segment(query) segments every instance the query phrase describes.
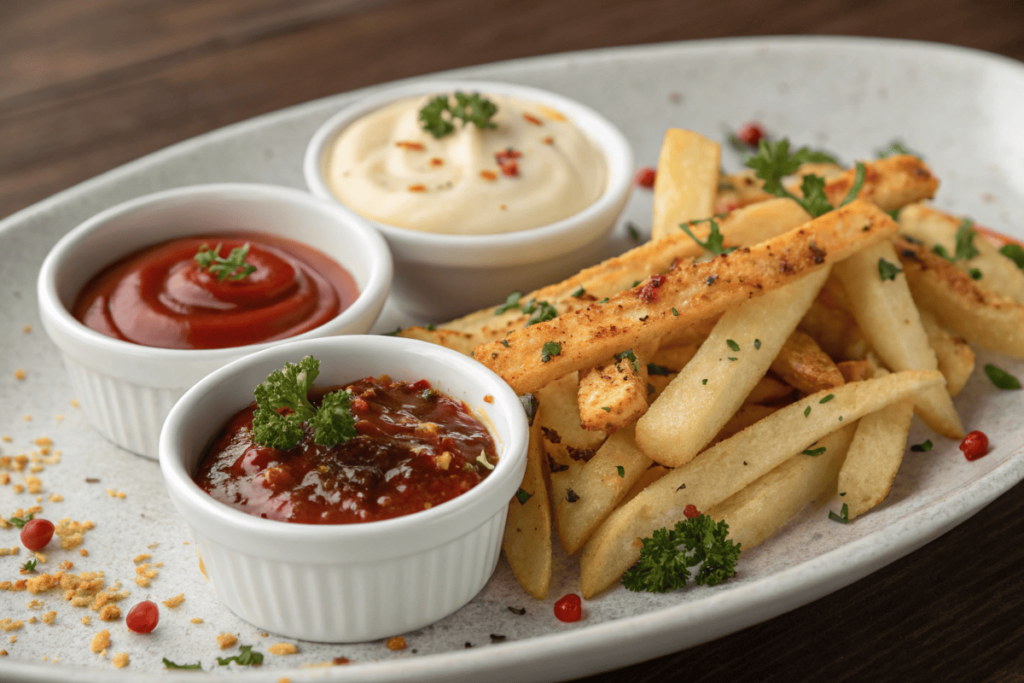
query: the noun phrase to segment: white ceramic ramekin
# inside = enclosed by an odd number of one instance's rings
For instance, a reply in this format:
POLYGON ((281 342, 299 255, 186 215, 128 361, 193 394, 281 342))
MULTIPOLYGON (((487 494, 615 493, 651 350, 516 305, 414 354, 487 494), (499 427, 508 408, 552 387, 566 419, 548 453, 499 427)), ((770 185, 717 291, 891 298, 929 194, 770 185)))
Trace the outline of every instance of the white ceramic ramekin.
POLYGON ((424 81, 392 88, 361 100, 332 116, 317 130, 307 149, 303 171, 311 193, 338 202, 324 181, 324 171, 332 145, 339 133, 358 118, 398 99, 427 94, 461 91, 505 95, 554 107, 576 125, 602 150, 607 168, 607 185, 599 200, 577 214, 549 225, 513 233, 474 236, 431 234, 371 221, 385 236, 395 258, 396 272, 393 293, 397 303, 410 313, 432 320, 443 320, 502 301, 514 290, 528 291, 561 280, 598 260, 607 236, 631 193, 634 162, 630 144, 614 125, 592 109, 566 97, 539 89, 506 83, 479 81, 424 81))
POLYGON ((243 619, 263 629, 294 638, 327 642, 355 642, 395 635, 433 623, 465 605, 482 589, 494 570, 498 558, 508 504, 522 482, 529 434, 524 409, 512 389, 489 369, 462 354, 424 342, 385 336, 349 336, 288 343, 241 359, 211 374, 188 391, 170 412, 160 439, 160 464, 172 503, 190 526, 207 576, 221 601, 243 619), (399 518, 361 524, 317 525, 292 524, 249 515, 216 501, 193 482, 192 475, 210 443, 230 417, 253 402, 253 389, 272 372, 311 354, 321 362, 317 386, 339 385, 364 377, 385 374, 402 381, 429 380, 433 387, 462 402, 487 426, 495 440, 499 462, 485 480, 467 492, 439 506, 399 518))
POLYGON ((368 332, 388 296, 393 265, 386 243, 365 221, 307 193, 283 187, 249 184, 215 184, 180 188, 144 196, 110 208, 76 227, 56 244, 43 263, 37 286, 40 313, 45 330, 62 352, 74 391, 93 426, 111 442, 137 454, 156 459, 159 432, 170 409, 186 390, 210 372, 248 354, 281 343, 275 342, 211 350, 181 350, 146 347, 108 337, 83 325, 69 313, 80 289, 105 266, 139 249, 174 238, 196 234, 256 232, 280 236, 314 247, 341 264, 354 278, 361 294, 349 308, 327 323, 294 338, 299 339, 368 332))

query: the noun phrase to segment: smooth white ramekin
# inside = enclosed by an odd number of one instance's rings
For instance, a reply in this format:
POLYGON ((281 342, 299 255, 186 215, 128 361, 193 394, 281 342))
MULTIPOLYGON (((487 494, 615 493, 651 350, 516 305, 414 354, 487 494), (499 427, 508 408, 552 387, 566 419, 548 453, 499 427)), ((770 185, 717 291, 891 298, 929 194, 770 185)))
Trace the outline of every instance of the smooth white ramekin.
POLYGON ((105 438, 128 450, 156 460, 158 453, 158 437, 166 415, 185 391, 210 372, 250 353, 282 343, 274 342, 212 350, 182 350, 147 347, 111 338, 82 325, 69 312, 81 288, 106 266, 139 249, 175 238, 197 234, 256 232, 280 236, 314 247, 342 265, 355 279, 361 294, 351 306, 328 323, 293 338, 300 339, 367 332, 377 318, 389 292, 393 266, 387 244, 367 222, 303 191, 276 186, 247 184, 216 184, 180 188, 148 195, 114 206, 76 227, 56 244, 43 263, 37 285, 40 314, 46 332, 61 351, 75 392, 90 422, 105 438))
POLYGON ((414 340, 383 336, 349 336, 288 343, 238 360, 206 377, 186 393, 169 414, 160 441, 160 464, 172 503, 191 528, 206 573, 219 599, 241 618, 265 630, 300 639, 328 642, 357 642, 395 635, 428 625, 458 610, 480 591, 493 572, 498 559, 508 504, 520 485, 525 470, 528 430, 525 412, 517 396, 505 382, 477 361, 449 349, 414 340), (317 386, 341 385, 364 377, 385 374, 402 381, 429 380, 433 387, 464 403, 487 426, 495 440, 499 462, 485 480, 467 492, 439 506, 399 518, 360 524, 318 525, 292 524, 249 515, 220 503, 197 486, 191 477, 209 444, 233 415, 253 402, 253 389, 273 371, 310 354, 321 361, 317 386))
POLYGON ((400 306, 412 314, 433 320, 443 320, 502 301, 514 290, 529 291, 560 280, 597 261, 608 234, 629 198, 634 170, 633 152, 624 135, 608 120, 585 105, 549 91, 498 81, 423 81, 395 87, 356 102, 329 118, 316 132, 307 148, 304 164, 304 176, 311 193, 340 203, 326 183, 324 173, 331 149, 339 133, 357 119, 396 100, 413 96, 457 91, 504 95, 543 104, 562 112, 590 138, 603 153, 607 171, 607 186, 597 201, 573 216, 544 226, 513 233, 471 236, 426 233, 371 221, 385 236, 395 258, 396 270, 393 295, 400 306))

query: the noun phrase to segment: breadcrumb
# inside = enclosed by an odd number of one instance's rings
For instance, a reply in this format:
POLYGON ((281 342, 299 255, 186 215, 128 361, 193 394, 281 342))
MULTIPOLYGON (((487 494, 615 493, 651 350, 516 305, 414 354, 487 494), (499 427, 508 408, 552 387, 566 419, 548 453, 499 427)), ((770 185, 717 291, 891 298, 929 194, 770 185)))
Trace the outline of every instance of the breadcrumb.
POLYGON ((71 399, 70 403, 73 407, 78 408, 80 407, 80 404, 78 400, 73 398, 74 399, 71 399))
POLYGON ((18 494, 22 493, 25 489, 24 485, 20 483, 18 483, 13 486, 13 489, 14 493, 18 494))
POLYGON ((85 532, 94 528, 94 523, 90 520, 80 523, 76 521, 71 521, 70 518, 63 518, 56 524, 54 533, 61 539, 61 548, 66 550, 76 548, 83 542, 83 536, 85 532))
POLYGON ((105 650, 110 644, 110 634, 108 630, 102 630, 93 637, 90 646, 90 650, 94 653, 99 653, 105 650))
POLYGON ((42 600, 37 599, 33 599, 26 604, 27 608, 31 610, 37 609, 41 609, 45 604, 42 600))
POLYGON ((106 493, 113 498, 124 499, 127 495, 123 492, 121 492, 114 489, 106 489, 106 493))
POLYGON ((115 668, 120 669, 128 666, 129 662, 129 657, 126 652, 122 652, 116 654, 112 660, 112 662, 115 668))
POLYGON ((20 551, 20 546, 14 546, 9 548, 0 548, 0 556, 17 555, 20 551))
POLYGON ((32 442, 36 445, 42 447, 48 446, 52 446, 53 442, 51 438, 45 436, 37 438, 32 442))
POLYGON ((68 560, 62 560, 59 565, 63 571, 67 571, 71 570, 74 566, 72 562, 68 560))
POLYGON ((43 622, 48 625, 52 625, 57 615, 57 611, 47 611, 42 617, 43 622))
POLYGON ((389 650, 396 651, 405 650, 407 646, 405 639, 401 636, 395 636, 387 640, 386 645, 389 650))
POLYGON ((221 633, 216 638, 218 644, 221 650, 225 650, 234 646, 239 641, 235 635, 227 633, 221 633))
POLYGON ((87 615, 83 617, 82 616, 81 623, 86 626, 90 625, 91 621, 91 616, 87 615))
POLYGON ((79 552, 80 556, 84 557, 88 557, 89 553, 90 552, 86 549, 80 549, 79 552))
POLYGON ((152 558, 150 554, 138 554, 132 561, 136 564, 152 558))
POLYGON ((162 600, 162 604, 167 607, 172 609, 178 607, 186 599, 183 593, 163 601, 162 600))
POLYGON ((42 484, 41 480, 37 477, 33 476, 27 476, 25 479, 25 483, 27 487, 29 493, 34 494, 41 493, 42 489, 42 484))
POLYGON ((32 329, 32 325, 30 324, 25 324, 23 327, 23 333, 27 334, 31 333, 32 329))
POLYGON ((4 485, 8 485, 10 482, 10 475, 5 472, 0 473, 0 484, 4 485))
POLYGON ((14 375, 15 380, 24 380, 27 376, 25 371, 19 368, 15 370, 14 375))
POLYGON ((0 629, 6 632, 14 631, 23 628, 24 624, 23 620, 13 620, 9 618, 0 619, 0 629))
POLYGON ((50 494, 49 501, 52 502, 62 502, 65 500, 64 499, 61 495, 54 492, 50 494))
POLYGON ((204 619, 197 617, 190 619, 190 622, 194 624, 200 624, 204 623, 204 619))
POLYGON ((297 648, 294 644, 281 642, 270 646, 268 649, 269 653, 274 655, 281 656, 296 654, 298 652, 297 648))
POLYGON ((12 438, 8 435, 3 435, 0 439, 4 442, 8 443, 12 442, 12 438))
POLYGON ((151 568, 151 564, 144 563, 136 567, 136 572, 135 583, 141 587, 148 587, 152 579, 156 577, 158 573, 156 569, 151 568))
POLYGON ((108 604, 99 611, 99 616, 101 621, 115 621, 121 617, 121 612, 119 607, 114 604, 108 604))

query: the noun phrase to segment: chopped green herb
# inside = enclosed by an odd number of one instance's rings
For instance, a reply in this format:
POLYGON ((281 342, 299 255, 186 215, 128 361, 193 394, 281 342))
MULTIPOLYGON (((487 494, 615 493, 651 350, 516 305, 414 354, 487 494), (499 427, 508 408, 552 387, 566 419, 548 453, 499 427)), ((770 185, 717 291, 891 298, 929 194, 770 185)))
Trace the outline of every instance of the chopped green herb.
POLYGON ((639 244, 641 241, 641 237, 639 232, 636 226, 631 222, 627 222, 626 225, 630 236, 634 243, 639 244))
POLYGON ((829 511, 829 519, 838 522, 845 524, 849 524, 849 513, 848 504, 844 503, 839 514, 837 514, 833 511, 829 511))
POLYGON ((515 497, 521 505, 525 505, 527 501, 531 498, 533 494, 527 492, 520 487, 515 494, 515 497))
POLYGON ((541 301, 537 302, 531 301, 529 305, 523 308, 523 313, 533 313, 526 324, 527 327, 538 323, 547 321, 556 318, 558 314, 557 309, 551 304, 546 301, 541 301))
POLYGON ((504 347, 509 348, 509 342, 506 340, 508 339, 502 339, 501 342, 504 347))
POLYGON ((561 345, 557 342, 552 341, 544 343, 542 350, 541 361, 545 363, 550 361, 552 357, 560 355, 561 351, 561 345))
POLYGON ((262 664, 263 660, 263 654, 251 651, 253 646, 242 645, 240 648, 240 655, 224 658, 217 657, 218 666, 226 666, 233 662, 241 666, 258 666, 262 664))
POLYGON ((728 346, 732 351, 736 352, 740 351, 740 347, 738 343, 731 339, 727 339, 726 342, 728 346))
POLYGON ((390 332, 384 333, 385 336, 396 336, 402 332, 402 328, 401 327, 397 327, 396 329, 390 332))
POLYGON ((619 477, 624 479, 625 477, 625 469, 623 466, 619 465, 620 466, 616 466, 617 474, 618 472, 619 477))
POLYGON ((429 331, 435 331, 437 327, 433 324, 426 324, 425 329, 429 331))
POLYGON ((635 280, 631 287, 634 288, 638 286, 640 284, 641 280, 635 280))
POLYGON ((760 339, 755 339, 754 342, 754 346, 757 351, 761 348, 761 343, 760 339))
POLYGON ((941 245, 936 244, 931 251, 936 254, 945 259, 952 262, 954 259, 950 255, 948 251, 941 245))
POLYGON ((913 452, 927 452, 931 450, 933 445, 930 439, 918 444, 913 445, 909 448, 913 452))
POLYGON ((694 579, 697 585, 714 586, 734 576, 736 564, 741 547, 728 538, 728 525, 724 520, 717 523, 706 515, 702 514, 676 524, 673 530, 662 528, 654 531, 651 537, 642 540, 643 545, 639 561, 622 576, 623 585, 629 590, 660 593, 684 587, 691 576, 690 568, 701 565, 694 579))
POLYGON ((801 452, 805 455, 817 457, 825 453, 826 451, 826 447, 821 447, 813 449, 807 449, 801 452))
POLYGON ((991 364, 986 364, 984 368, 986 374, 993 384, 998 388, 1004 390, 1017 390, 1021 389, 1021 383, 1016 377, 997 367, 991 364))
POLYGON ((1024 248, 1019 244, 1011 243, 1005 245, 999 249, 1000 253, 1010 259, 1013 260, 1019 269, 1024 269, 1024 248))
POLYGON ((860 161, 856 162, 855 179, 849 191, 845 197, 838 206, 844 206, 856 199, 864 183, 866 175, 866 166, 860 161))
POLYGON ((601 409, 607 412, 611 412, 611 408, 606 406, 602 406, 601 409))
POLYGON ((193 258, 200 270, 206 269, 221 282, 225 280, 238 281, 248 276, 256 270, 256 266, 250 264, 245 261, 250 248, 249 242, 242 246, 234 248, 226 259, 219 255, 222 245, 218 244, 215 249, 210 249, 207 244, 203 244, 193 258))
POLYGON ((520 308, 520 299, 522 295, 518 290, 507 296, 505 303, 500 306, 495 310, 495 314, 498 315, 510 310, 516 310, 520 308))
POLYGON ((701 247, 716 256, 730 253, 736 249, 736 247, 724 248, 723 243, 723 237, 719 230, 717 222, 712 218, 708 218, 692 222, 697 223, 707 221, 710 226, 710 231, 707 240, 702 242, 696 238, 686 223, 679 224, 679 226, 691 239, 701 247))
POLYGON ((819 404, 824 404, 829 402, 835 398, 835 394, 828 394, 819 401, 819 404))
POLYGON ((804 412, 805 419, 807 417, 808 417, 811 412, 811 407, 809 406, 807 406, 804 412))
POLYGON ((894 221, 898 221, 899 219, 900 208, 896 208, 891 211, 886 212, 894 221))
MULTIPOLYGON (((833 206, 829 201, 825 192, 825 179, 815 174, 804 175, 801 182, 802 206, 813 216, 820 216, 832 210, 833 206)), ((859 187, 852 186, 851 191, 859 191, 859 187)))
POLYGON ((973 243, 976 233, 973 227, 974 223, 969 219, 965 218, 957 231, 955 238, 955 252, 954 256, 955 260, 968 260, 978 256, 980 252, 976 248, 973 243))
POLYGON ((836 163, 834 158, 822 152, 813 152, 805 146, 790 154, 788 139, 784 138, 774 142, 762 139, 759 144, 758 153, 745 160, 745 165, 755 170, 756 176, 765 181, 764 190, 779 197, 787 197, 797 202, 815 218, 832 209, 824 192, 824 180, 816 176, 805 176, 802 187, 804 198, 796 197, 782 186, 782 179, 797 172, 802 163, 815 162, 836 163))
POLYGON ((520 396, 520 401, 523 406, 527 416, 528 424, 532 426, 534 421, 539 403, 535 395, 531 393, 527 393, 520 396))
POLYGON ((877 159, 883 159, 890 156, 904 154, 909 155, 920 156, 911 151, 898 140, 894 140, 885 148, 877 151, 877 159))
POLYGON ((890 280, 894 280, 896 275, 903 271, 897 266, 887 261, 883 258, 879 258, 878 267, 879 274, 882 281, 890 280))
POLYGON ((976 268, 972 268, 968 270, 968 273, 973 280, 978 280, 982 279, 983 275, 980 269, 976 268))
POLYGON ((21 570, 25 572, 34 572, 36 568, 37 562, 35 559, 30 559, 21 566, 21 570))
POLYGON ((456 102, 453 107, 447 94, 436 95, 419 112, 419 119, 423 125, 423 129, 438 140, 454 131, 453 120, 460 119, 466 124, 473 123, 479 130, 495 128, 496 124, 490 120, 497 111, 497 105, 477 93, 468 95, 457 90, 454 94, 456 102), (443 116, 447 111, 448 117, 443 116))
POLYGON ((636 373, 640 373, 640 367, 637 359, 632 349, 627 350, 614 355, 615 360, 630 360, 636 373))
POLYGON ((585 292, 585 287, 581 286, 571 294, 572 297, 577 298, 584 296, 585 292))
POLYGON ((30 513, 23 518, 13 517, 7 521, 18 528, 23 528, 25 524, 33 519, 35 513, 30 513))
POLYGON ((314 443, 328 447, 345 442, 355 435, 355 420, 349 409, 350 395, 344 391, 337 391, 324 395, 319 410, 308 401, 308 393, 319 373, 319 361, 308 355, 297 364, 286 363, 284 370, 273 371, 264 383, 260 384, 254 391, 257 407, 253 417, 253 441, 282 450, 289 450, 298 444, 304 435, 303 423, 314 430, 314 443), (291 413, 285 416, 278 411, 283 408, 291 409, 291 413))
POLYGON ((606 297, 598 302, 602 304, 607 303, 608 303, 610 299, 607 297, 606 297))
POLYGON ((843 497, 846 496, 846 492, 840 492, 839 495, 843 497))
POLYGON ((672 307, 671 310, 673 314, 673 316, 678 317, 679 315, 679 313, 675 307, 672 307))
POLYGON ((728 360, 731 361, 736 361, 739 359, 736 357, 728 357, 728 360))
POLYGON ((702 379, 702 385, 706 385, 708 381, 708 379, 704 378, 706 379, 702 379))
POLYGON ((671 371, 668 367, 659 365, 650 362, 647 366, 647 370, 649 375, 661 376, 665 376, 669 375, 671 371))
POLYGON ((202 670, 201 662, 197 662, 194 664, 188 664, 180 665, 175 663, 164 657, 162 661, 166 669, 187 670, 202 670))

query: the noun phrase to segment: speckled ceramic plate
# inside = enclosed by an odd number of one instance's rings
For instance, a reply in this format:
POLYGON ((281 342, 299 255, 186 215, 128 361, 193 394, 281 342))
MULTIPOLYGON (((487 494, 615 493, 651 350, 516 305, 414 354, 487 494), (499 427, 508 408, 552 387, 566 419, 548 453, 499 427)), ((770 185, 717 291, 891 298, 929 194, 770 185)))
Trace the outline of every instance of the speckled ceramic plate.
MULTIPOLYGON (((200 574, 186 528, 169 505, 157 464, 112 447, 91 430, 75 407, 57 352, 39 327, 34 292, 39 265, 57 239, 87 217, 120 201, 164 188, 213 181, 254 181, 302 187, 302 158, 307 141, 321 121, 370 89, 302 105, 197 137, 82 184, 0 222, 0 393, 2 454, 31 453, 38 437, 50 437, 62 458, 38 471, 46 517, 95 521, 85 538, 86 558, 75 549, 49 551, 48 570, 69 559, 75 571, 102 570, 108 583, 119 581, 132 592, 124 606, 145 598, 162 600, 184 593, 183 605, 162 611, 160 627, 149 636, 128 633, 122 620, 106 624, 87 608, 74 608, 57 593, 0 592, 0 617, 26 621, 56 610, 53 624, 33 623, 1 636, 0 678, 6 681, 103 681, 111 678, 113 653, 128 652, 131 661, 118 680, 149 681, 165 657, 179 664, 201 662, 204 671, 252 680, 439 681, 548 681, 564 679, 636 662, 714 638, 810 602, 914 550, 971 515, 1024 477, 1024 440, 1019 393, 999 392, 978 372, 956 402, 966 425, 989 433, 994 449, 986 458, 968 464, 952 442, 936 438, 916 423, 911 442, 932 438, 938 444, 930 453, 909 453, 888 499, 879 509, 846 527, 827 520, 828 500, 807 509, 778 536, 742 557, 739 577, 715 589, 693 588, 667 595, 635 595, 618 588, 586 603, 583 621, 563 625, 552 617, 552 600, 577 588, 576 560, 557 555, 549 601, 534 601, 519 588, 503 561, 482 594, 458 613, 422 631, 405 634, 409 649, 391 653, 382 642, 343 646, 298 642, 299 654, 283 657, 267 654, 262 668, 218 667, 216 657, 239 653, 219 650, 214 638, 225 631, 264 654, 279 638, 262 634, 221 607, 200 574), (136 555, 162 564, 147 588, 136 585, 136 555), (107 658, 90 652, 89 640, 105 626, 112 632, 107 658), (345 667, 305 668, 338 657, 356 662, 345 667), (26 605, 34 596, 44 603, 36 610, 26 605), (13 378, 18 367, 28 373, 24 381, 13 378), (507 608, 526 608, 521 617, 507 608)), ((654 164, 667 126, 689 127, 714 138, 753 118, 797 143, 827 148, 846 160, 869 157, 895 137, 921 152, 943 182, 936 203, 1000 231, 1024 237, 1024 143, 1019 124, 1024 105, 1024 65, 991 55, 931 44, 832 38, 774 38, 712 41, 567 54, 460 70, 446 75, 518 82, 564 93, 602 111, 628 135, 640 164, 654 164)), ((0 486, 0 515, 34 504, 37 495, 13 492, 26 473, 13 473, 11 484, 0 486)), ((637 191, 623 218, 645 228, 650 225, 651 194, 637 191)), ((1024 364, 981 351, 977 358, 1024 376, 1024 364)), ((18 579, 22 555, 0 558, 0 580, 18 579)), ((607 251, 621 251, 629 245, 626 230, 620 224, 607 251)), ((411 322, 387 308, 377 330, 411 322)), ((18 546, 16 532, 0 530, 0 547, 18 546)), ((726 166, 740 165, 727 151, 726 166)))

